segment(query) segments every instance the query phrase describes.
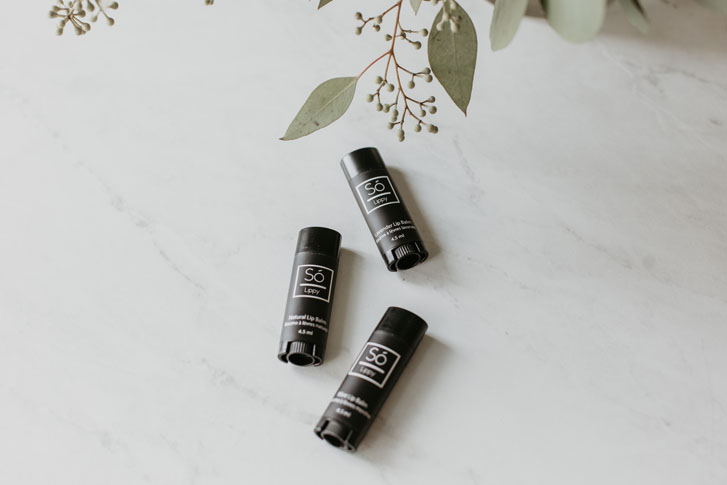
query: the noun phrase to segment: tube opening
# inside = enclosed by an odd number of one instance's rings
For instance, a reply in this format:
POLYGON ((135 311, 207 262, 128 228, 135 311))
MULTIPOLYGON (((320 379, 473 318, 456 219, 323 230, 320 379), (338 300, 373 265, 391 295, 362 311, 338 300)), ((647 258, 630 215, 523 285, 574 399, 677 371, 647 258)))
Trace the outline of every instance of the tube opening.
POLYGON ((324 440, 333 446, 340 448, 347 448, 345 442, 338 436, 329 432, 324 431, 321 436, 324 440))
POLYGON ((289 363, 299 366, 307 366, 315 364, 315 358, 311 355, 300 353, 290 353, 287 357, 289 363))
POLYGON ((410 269, 417 265, 421 261, 421 257, 417 254, 409 254, 396 260, 396 268, 399 270, 405 270, 410 269))

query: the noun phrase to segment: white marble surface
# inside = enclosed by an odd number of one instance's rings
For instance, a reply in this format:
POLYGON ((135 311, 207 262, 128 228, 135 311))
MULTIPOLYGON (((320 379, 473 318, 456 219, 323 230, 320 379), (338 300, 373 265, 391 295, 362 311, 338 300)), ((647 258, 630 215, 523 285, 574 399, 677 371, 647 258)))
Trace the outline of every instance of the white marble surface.
POLYGON ((316 13, 313 2, 236 2, 225 0, 206 8, 201 1, 123 2, 114 28, 100 27, 88 36, 55 38, 44 1, 10 3, 0 21, 0 484, 296 484, 727 484, 727 19, 686 1, 647 2, 655 29, 646 39, 631 29, 614 4, 603 33, 594 43, 577 47, 561 41, 541 20, 526 21, 511 48, 493 55, 484 43, 492 6, 467 1, 482 41, 470 115, 465 120, 450 103, 440 102, 438 136, 414 136, 400 145, 359 93, 350 112, 336 125, 296 143, 277 140, 311 89, 325 78, 357 73, 384 44, 352 36, 354 2, 339 1, 316 13), (408 307, 430 322, 430 333, 358 453, 347 454, 316 439, 311 431, 353 358, 386 306, 408 307), (326 225, 342 231, 345 245, 327 359, 323 367, 300 369, 280 364, 275 357, 296 231, 306 225, 326 225), (393 168, 434 256, 425 264, 401 275, 386 272, 337 164, 341 154, 364 145, 377 145, 393 168))

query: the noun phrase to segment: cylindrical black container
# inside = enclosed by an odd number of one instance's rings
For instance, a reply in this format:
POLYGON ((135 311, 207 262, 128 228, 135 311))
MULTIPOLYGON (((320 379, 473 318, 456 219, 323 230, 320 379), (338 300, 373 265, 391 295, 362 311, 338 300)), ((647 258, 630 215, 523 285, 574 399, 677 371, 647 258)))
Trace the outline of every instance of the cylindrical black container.
POLYGON ((427 330, 426 322, 413 313, 398 307, 389 307, 354 362, 347 375, 314 430, 318 437, 337 447, 355 451, 368 430, 427 330))
POLYGON ((281 361, 301 366, 320 365, 324 356, 328 332, 338 265, 341 236, 336 230, 320 227, 306 227, 299 232, 283 326, 280 341, 278 357, 281 361))
POLYGON ((393 271, 409 269, 426 260, 428 253, 396 187, 377 149, 370 147, 357 150, 343 157, 341 165, 363 215, 380 252, 389 270, 393 271))

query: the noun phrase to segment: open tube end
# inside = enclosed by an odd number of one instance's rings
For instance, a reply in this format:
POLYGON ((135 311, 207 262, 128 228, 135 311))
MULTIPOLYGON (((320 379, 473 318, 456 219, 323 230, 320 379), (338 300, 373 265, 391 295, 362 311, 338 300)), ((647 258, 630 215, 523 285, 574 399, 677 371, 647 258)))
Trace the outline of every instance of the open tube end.
POLYGON ((324 418, 319 422, 314 431, 317 436, 331 445, 335 447, 349 451, 354 451, 356 450, 355 446, 351 443, 351 438, 353 434, 352 430, 347 426, 337 421, 324 418))
POLYGON ((288 342, 284 349, 278 354, 278 358, 284 362, 303 367, 308 366, 316 366, 322 364, 322 355, 319 355, 319 350, 316 345, 309 342, 297 341, 288 342))
POLYGON ((429 254, 421 241, 414 241, 416 242, 406 243, 401 245, 388 252, 384 256, 388 269, 393 272, 411 269, 426 260, 429 254))

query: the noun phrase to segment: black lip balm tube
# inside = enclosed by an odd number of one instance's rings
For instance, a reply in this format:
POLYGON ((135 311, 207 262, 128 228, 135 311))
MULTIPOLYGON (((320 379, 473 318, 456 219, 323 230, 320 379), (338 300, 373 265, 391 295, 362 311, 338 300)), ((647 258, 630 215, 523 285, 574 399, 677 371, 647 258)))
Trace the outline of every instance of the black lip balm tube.
POLYGON ((316 435, 334 446, 354 452, 371 425, 424 335, 428 327, 425 321, 413 313, 398 307, 389 307, 354 362, 347 375, 314 430, 316 435))
POLYGON ((377 149, 370 147, 354 151, 343 157, 341 165, 366 222, 389 271, 396 271, 409 269, 426 260, 428 253, 396 187, 377 149))
POLYGON ((323 362, 332 307, 341 240, 341 235, 336 231, 322 227, 307 227, 300 230, 298 237, 279 348, 278 358, 282 361, 300 366, 319 365, 323 362))

